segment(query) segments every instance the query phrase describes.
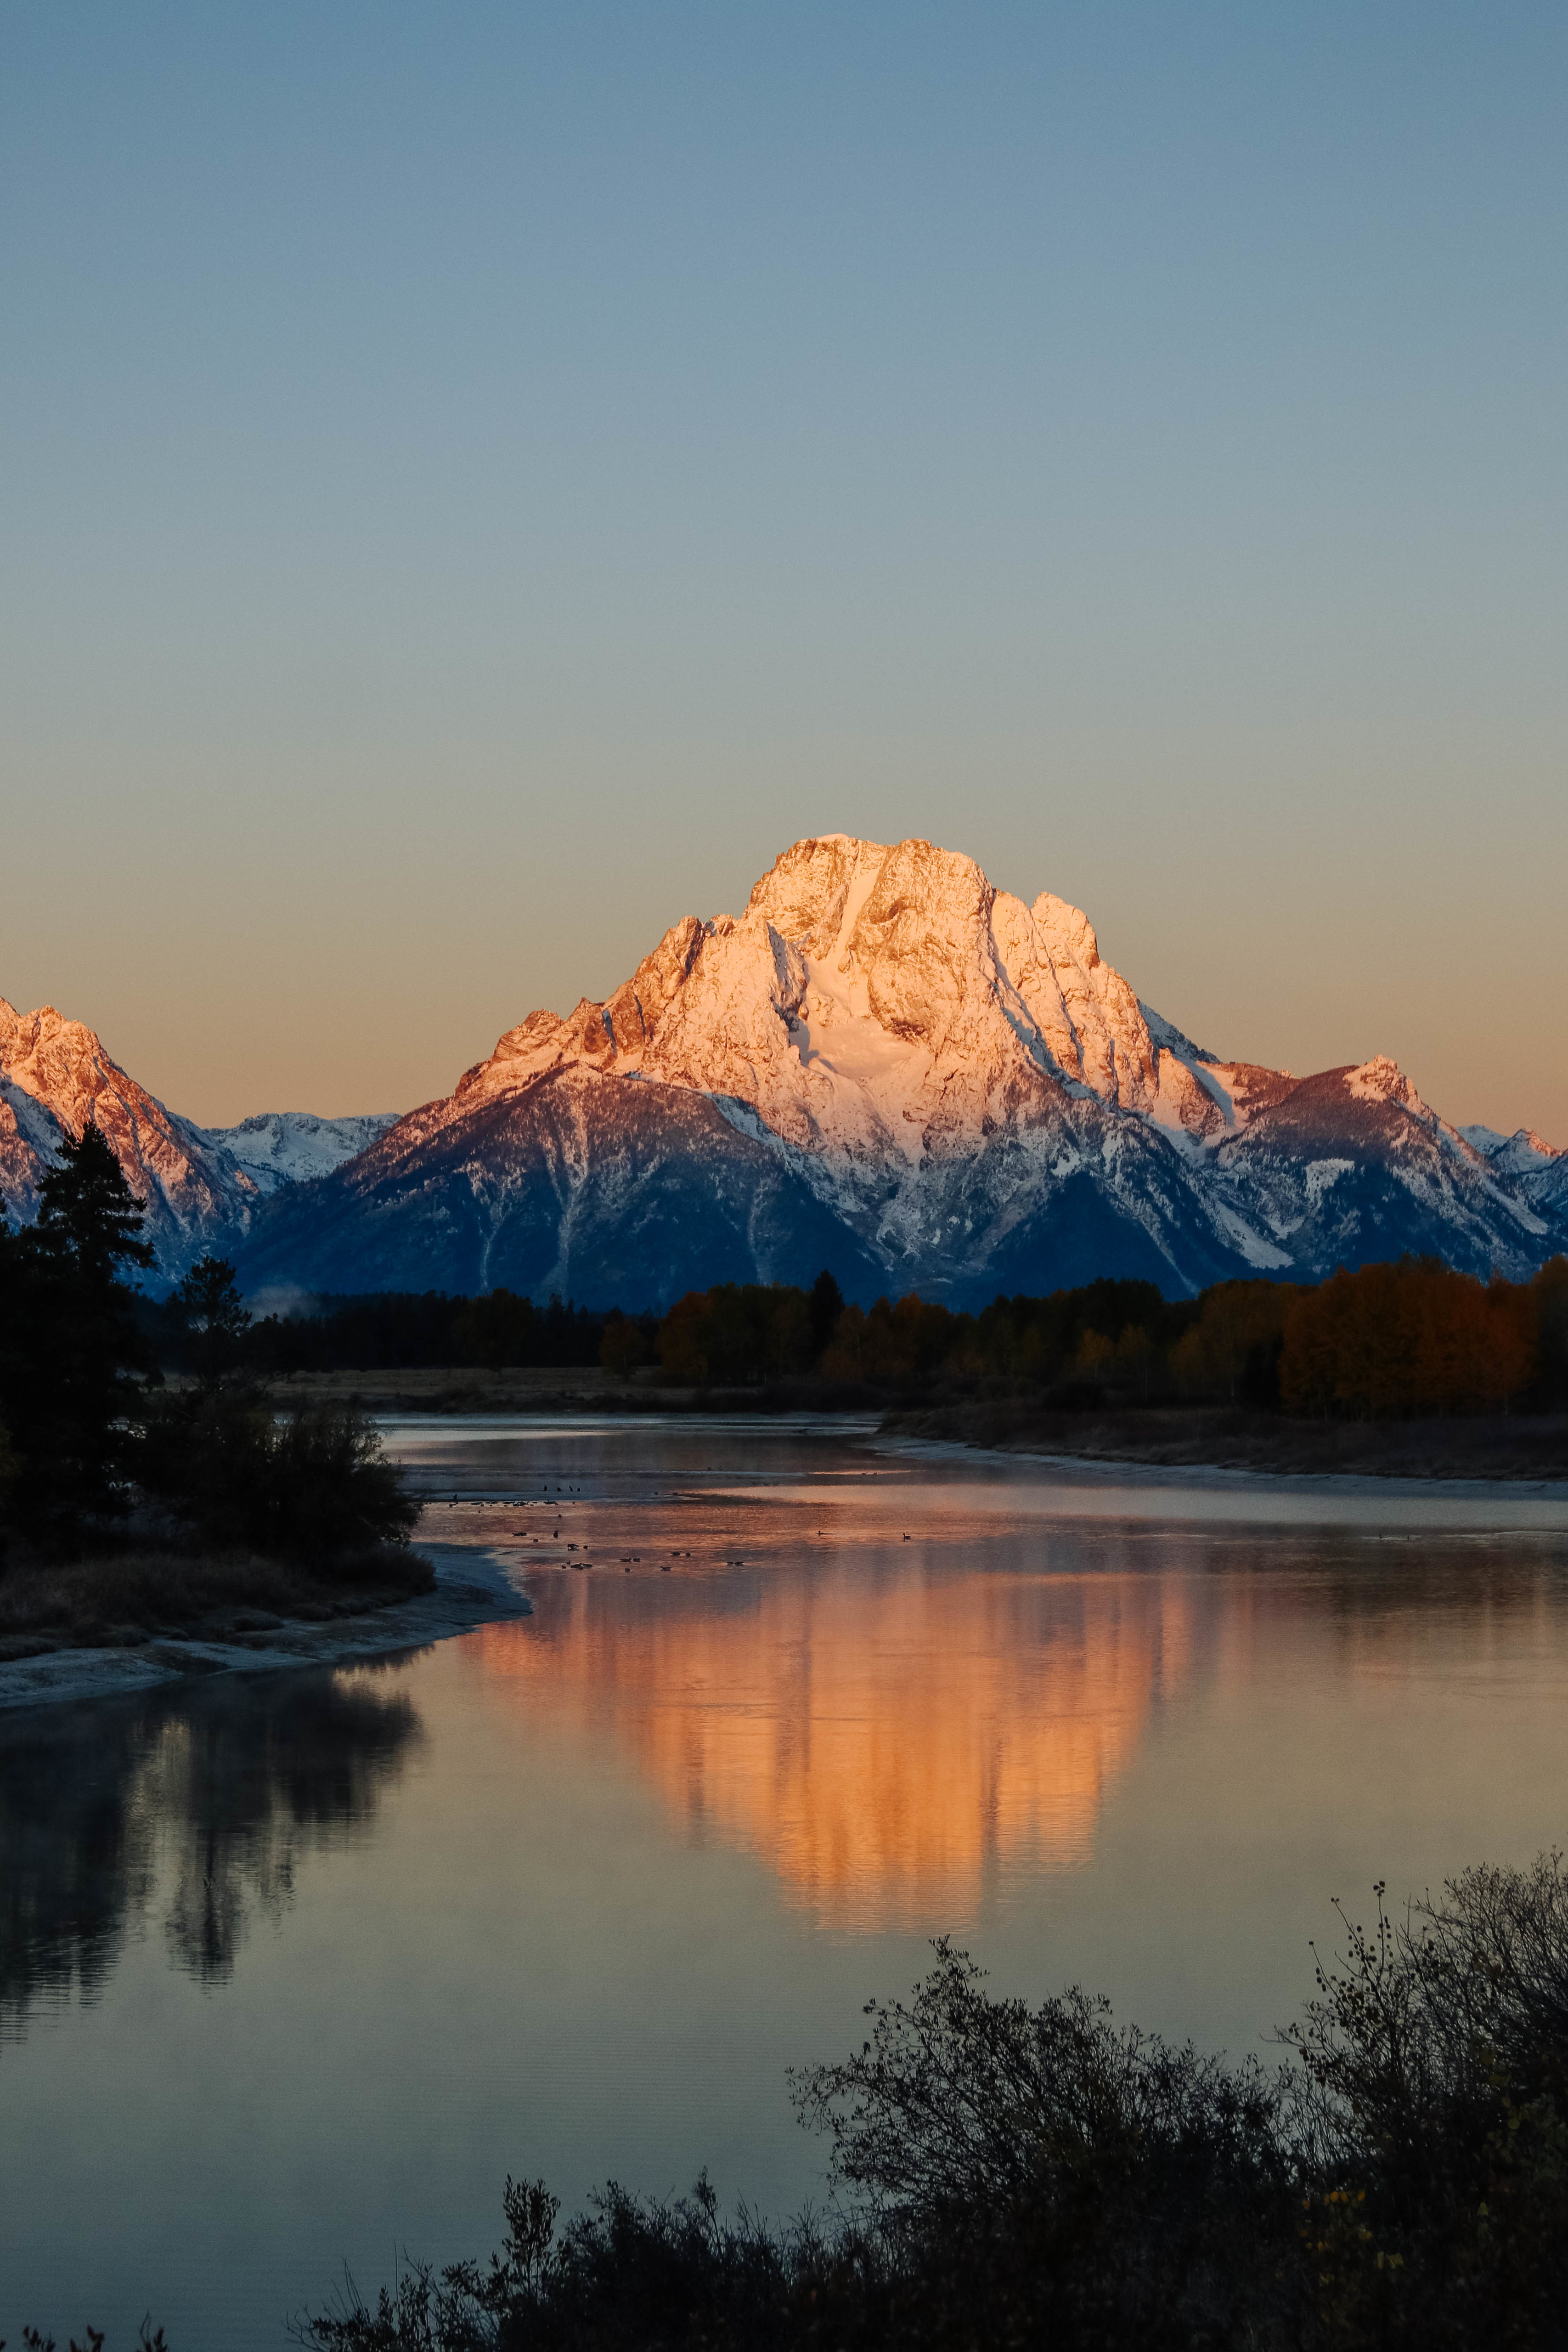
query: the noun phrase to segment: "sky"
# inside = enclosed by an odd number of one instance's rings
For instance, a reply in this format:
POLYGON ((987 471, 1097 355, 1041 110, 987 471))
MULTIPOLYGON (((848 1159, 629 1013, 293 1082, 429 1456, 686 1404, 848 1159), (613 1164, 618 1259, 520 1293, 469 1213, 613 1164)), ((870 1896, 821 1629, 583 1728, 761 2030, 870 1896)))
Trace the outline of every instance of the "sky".
POLYGON ((925 837, 974 856, 998 887, 1073 899, 1143 998, 1218 1053, 1303 1071, 1391 1054, 1446 1115, 1568 1140, 1568 630, 1567 15, 1548 5, 598 5, 14 0, 0 41, 0 995, 74 1014, 170 1107, 213 1123, 268 1108, 393 1110, 440 1093, 532 1008, 605 996, 681 915, 734 912, 782 847, 814 832, 925 837))

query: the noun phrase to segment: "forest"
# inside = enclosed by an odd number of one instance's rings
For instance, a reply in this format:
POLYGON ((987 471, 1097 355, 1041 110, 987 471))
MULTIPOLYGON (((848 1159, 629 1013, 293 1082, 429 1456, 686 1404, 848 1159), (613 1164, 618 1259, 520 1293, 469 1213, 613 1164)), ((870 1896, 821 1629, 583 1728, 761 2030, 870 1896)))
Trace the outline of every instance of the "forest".
MULTIPOLYGON (((1362 1419, 1552 1411, 1568 1402, 1568 1259, 1554 1258, 1530 1282, 1480 1281, 1430 1259, 1409 1259, 1341 1271, 1314 1287, 1266 1280, 1219 1283, 1193 1299, 1168 1300, 1152 1282, 1103 1279, 1042 1297, 999 1297, 978 1314, 958 1313, 915 1295, 848 1305, 827 1273, 811 1286, 727 1284, 685 1296, 661 1318, 585 1309, 552 1297, 544 1307, 503 1288, 479 1297, 384 1293, 320 1301, 310 1313, 251 1324, 238 1346, 256 1375, 278 1380, 304 1371, 423 1367, 599 1367, 624 1381, 703 1391, 818 1386, 891 1394, 1001 1388, 1035 1393, 1055 1403, 1228 1403, 1300 1417, 1362 1419)), ((142 1310, 149 1340, 172 1371, 193 1363, 189 1317, 179 1295, 165 1307, 142 1310)))

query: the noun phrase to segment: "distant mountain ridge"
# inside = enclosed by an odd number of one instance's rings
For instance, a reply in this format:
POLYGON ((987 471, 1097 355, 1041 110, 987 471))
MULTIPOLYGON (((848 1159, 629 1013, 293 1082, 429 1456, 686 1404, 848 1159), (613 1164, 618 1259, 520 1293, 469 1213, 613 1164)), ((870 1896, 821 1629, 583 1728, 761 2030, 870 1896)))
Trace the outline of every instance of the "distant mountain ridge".
POLYGON ((96 1033, 47 1005, 24 1014, 0 998, 0 1201, 18 1222, 28 1223, 37 1213, 38 1183, 64 1136, 77 1136, 90 1117, 110 1140, 136 1196, 146 1202, 146 1231, 163 1278, 172 1281, 210 1245, 238 1246, 258 1202, 285 1183, 324 1174, 384 1131, 395 1114, 330 1120, 299 1113, 264 1114, 232 1129, 204 1129, 164 1108, 110 1057, 96 1033))
POLYGON ((254 1115, 232 1127, 197 1130, 211 1148, 226 1154, 265 1198, 288 1184, 313 1181, 369 1147, 396 1120, 397 1113, 364 1114, 326 1118, 301 1112, 274 1112, 254 1115))
POLYGON ((1568 1244, 1568 1159, 1532 1133, 1454 1128, 1383 1057, 1305 1076, 1221 1059, 1151 1010, 1103 959, 1087 916, 1047 891, 1030 905, 993 887, 973 860, 915 840, 889 846, 838 835, 796 842, 755 887, 741 917, 683 918, 608 1000, 528 1016, 445 1097, 393 1119, 267 1114, 225 1129, 198 1129, 144 1094, 81 1024, 0 1005, 0 1191, 16 1214, 30 1215, 49 1139, 93 1109, 149 1207, 153 1240, 169 1277, 209 1244, 236 1255, 246 1287, 559 1290, 589 1305, 658 1306, 713 1280, 808 1279, 826 1264, 854 1297, 914 1288, 956 1305, 1113 1274, 1145 1275, 1176 1294, 1235 1274, 1318 1278, 1336 1265, 1427 1250, 1469 1270, 1522 1275, 1568 1244))
POLYGON ((852 1296, 915 1288, 956 1304, 1113 1273, 1147 1275, 1176 1293, 1231 1275, 1322 1276, 1335 1265, 1429 1250, 1471 1270, 1523 1274, 1568 1242, 1567 1159, 1531 1139, 1479 1139, 1445 1122, 1385 1058, 1303 1077, 1219 1058, 1152 1011, 1102 958, 1088 918, 1049 892, 1030 905, 993 888, 974 861, 918 840, 887 845, 832 835, 795 843, 756 886, 741 917, 680 920, 608 1000, 528 1016, 444 1098, 420 1108, 319 1182, 281 1195, 256 1218, 241 1258, 246 1279, 320 1288, 508 1286, 538 1296, 555 1288, 590 1304, 664 1305, 685 1288, 724 1279, 798 1279, 828 1264, 852 1296))

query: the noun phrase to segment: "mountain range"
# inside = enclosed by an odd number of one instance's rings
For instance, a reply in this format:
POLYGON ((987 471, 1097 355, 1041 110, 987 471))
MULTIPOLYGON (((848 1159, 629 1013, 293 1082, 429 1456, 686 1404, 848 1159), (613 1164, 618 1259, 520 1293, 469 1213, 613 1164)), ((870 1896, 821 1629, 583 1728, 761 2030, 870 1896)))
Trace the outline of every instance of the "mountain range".
POLYGON ((213 1130, 170 1113, 108 1057, 95 1033, 47 1008, 23 1016, 0 1001, 0 1198, 26 1219, 55 1140, 96 1117, 148 1208, 150 1235, 169 1280, 208 1246, 235 1257, 247 1292, 511 1288, 639 1309, 721 1280, 809 1280, 825 1265, 852 1297, 914 1289, 959 1307, 1114 1274, 1149 1276, 1174 1296, 1230 1276, 1318 1278, 1341 1265, 1428 1251, 1466 1270, 1522 1276, 1568 1244, 1568 1157, 1532 1134, 1451 1125, 1383 1057, 1300 1077, 1209 1052, 1153 1011, 1103 960, 1085 914, 1047 891, 1030 905, 993 887, 973 860, 915 839, 889 846, 840 835, 798 841, 757 885, 739 918, 683 919, 606 1001, 529 1014, 444 1097, 402 1115, 331 1119, 279 1112, 213 1130))

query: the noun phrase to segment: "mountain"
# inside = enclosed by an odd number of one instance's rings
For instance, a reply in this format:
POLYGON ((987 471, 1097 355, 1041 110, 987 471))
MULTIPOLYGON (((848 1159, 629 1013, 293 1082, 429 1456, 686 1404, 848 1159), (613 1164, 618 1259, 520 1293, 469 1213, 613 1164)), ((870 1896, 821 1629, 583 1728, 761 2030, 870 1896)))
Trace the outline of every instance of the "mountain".
POLYGON ((112 1060, 93 1031, 47 1007, 24 1015, 0 999, 0 1200, 22 1220, 36 1213, 38 1181, 60 1139, 94 1117, 148 1208, 148 1230, 167 1282, 209 1246, 237 1257, 246 1287, 516 1289, 638 1307, 721 1279, 808 1279, 827 1265, 852 1297, 914 1288, 958 1305, 1115 1274, 1145 1275, 1176 1294, 1234 1274, 1320 1276, 1336 1265, 1427 1250, 1469 1270, 1522 1275, 1568 1244, 1568 1158, 1534 1134, 1450 1126, 1384 1058, 1304 1076, 1221 1059, 1153 1012, 1102 958, 1088 918, 1049 892, 1030 905, 993 888, 974 861, 915 840, 893 847, 835 835, 796 843, 755 887, 742 916, 679 921, 609 1000, 523 1021, 444 1097, 399 1118, 263 1113, 231 1128, 205 1129, 168 1110, 112 1060))
POLYGON ((1383 1058, 1302 1077, 1218 1057, 1153 1012, 1102 958, 1088 918, 1049 892, 1030 905, 993 888, 974 861, 916 840, 888 846, 839 835, 797 842, 756 886, 742 916, 680 921, 608 1000, 529 1015, 445 1097, 399 1118, 355 1158, 254 1208, 239 1247, 247 1286, 558 1289, 585 1303, 664 1306, 685 1288, 725 1279, 809 1279, 826 1264, 852 1297, 914 1288, 957 1305, 1113 1274, 1147 1276, 1176 1294, 1230 1275, 1323 1276, 1336 1265, 1427 1250, 1474 1271, 1523 1275, 1568 1242, 1568 1160, 1538 1141, 1453 1128, 1383 1058))
POLYGON ((38 1184, 60 1141, 93 1118, 114 1149, 132 1190, 146 1204, 146 1231, 164 1281, 174 1281, 207 1247, 230 1247, 243 1240, 257 1203, 285 1182, 320 1175, 361 1149, 391 1123, 391 1116, 326 1120, 298 1113, 267 1114, 229 1129, 204 1129, 167 1109, 113 1061, 94 1032, 47 1005, 25 1014, 0 998, 0 1202, 21 1223, 30 1222, 37 1208, 38 1184))
POLYGON ((297 1112, 255 1114, 234 1127, 197 1130, 208 1145, 226 1154, 265 1198, 285 1185, 315 1180, 368 1148, 396 1120, 397 1113, 366 1114, 328 1118, 297 1112))
POLYGON ((1459 1131, 1484 1157, 1498 1178, 1516 1191, 1542 1216, 1568 1217, 1568 1151, 1554 1150, 1532 1130, 1525 1127, 1506 1137, 1483 1126, 1469 1125, 1459 1131))

